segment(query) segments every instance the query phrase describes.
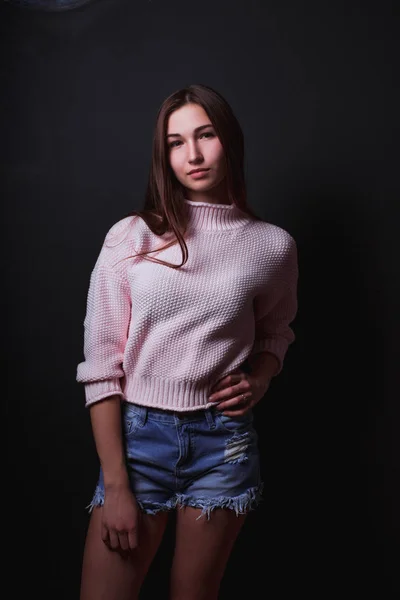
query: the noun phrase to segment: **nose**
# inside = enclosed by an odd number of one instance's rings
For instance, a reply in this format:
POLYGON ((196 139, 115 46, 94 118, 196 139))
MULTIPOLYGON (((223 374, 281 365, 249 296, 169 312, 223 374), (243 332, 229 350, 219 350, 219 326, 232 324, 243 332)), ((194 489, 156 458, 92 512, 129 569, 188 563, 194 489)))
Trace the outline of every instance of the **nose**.
POLYGON ((198 161, 203 159, 202 155, 199 148, 195 142, 191 142, 193 143, 189 143, 188 148, 189 146, 188 155, 188 159, 190 164, 191 164, 198 161))

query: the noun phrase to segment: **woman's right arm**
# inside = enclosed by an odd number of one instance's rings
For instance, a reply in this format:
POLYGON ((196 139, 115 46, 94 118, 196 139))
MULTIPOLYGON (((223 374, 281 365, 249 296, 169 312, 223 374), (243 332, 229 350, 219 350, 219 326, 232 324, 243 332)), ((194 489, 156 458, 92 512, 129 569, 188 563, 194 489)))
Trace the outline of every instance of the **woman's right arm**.
POLYGON ((102 519, 103 523, 102 530, 102 539, 110 548, 116 550, 121 548, 125 550, 136 548, 138 541, 138 524, 139 510, 133 493, 130 488, 129 479, 124 456, 123 437, 121 423, 121 400, 119 395, 113 395, 93 404, 89 408, 94 439, 104 478, 105 494, 102 519))
POLYGON ((78 366, 76 380, 84 384, 86 407, 89 409, 95 443, 104 476, 105 490, 104 504, 102 510, 102 538, 108 547, 115 549, 135 548, 137 544, 137 528, 139 512, 136 500, 130 488, 127 470, 125 465, 123 435, 121 424, 121 396, 125 397, 121 385, 121 378, 125 375, 123 365, 125 348, 128 339, 132 305, 130 293, 130 284, 123 269, 117 270, 119 254, 114 252, 114 247, 119 248, 112 241, 112 233, 117 231, 125 223, 118 222, 108 233, 91 274, 87 300, 87 307, 84 322, 84 360, 78 366))

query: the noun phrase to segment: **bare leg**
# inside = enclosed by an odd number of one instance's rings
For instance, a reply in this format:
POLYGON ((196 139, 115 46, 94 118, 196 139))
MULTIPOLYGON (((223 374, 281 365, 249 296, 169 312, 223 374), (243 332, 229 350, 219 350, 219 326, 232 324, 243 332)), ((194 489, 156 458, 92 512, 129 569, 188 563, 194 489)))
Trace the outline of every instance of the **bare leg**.
POLYGON ((161 512, 155 515, 141 514, 138 536, 139 536, 139 545, 135 550, 128 552, 125 557, 118 552, 109 550, 101 538, 101 515, 102 507, 95 507, 92 512, 87 534, 83 559, 80 600, 134 600, 138 597, 139 591, 148 570, 160 544, 166 527, 168 516, 168 512, 161 512))
POLYGON ((170 600, 212 600, 217 599, 220 585, 227 562, 235 541, 247 515, 238 515, 231 509, 216 509, 212 511, 210 521, 205 516, 196 521, 202 510, 189 507, 177 508, 176 515, 176 543, 171 574, 171 591, 170 600))

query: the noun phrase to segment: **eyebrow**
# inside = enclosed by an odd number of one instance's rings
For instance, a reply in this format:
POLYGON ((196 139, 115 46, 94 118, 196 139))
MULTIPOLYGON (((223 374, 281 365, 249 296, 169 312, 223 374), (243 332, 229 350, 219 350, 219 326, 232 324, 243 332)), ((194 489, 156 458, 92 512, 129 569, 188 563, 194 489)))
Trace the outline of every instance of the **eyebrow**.
MULTIPOLYGON (((196 133, 208 127, 213 127, 213 126, 210 122, 209 124, 203 125, 200 126, 194 129, 195 134, 196 133)), ((169 133, 171 134, 167 134, 166 138, 173 137, 180 137, 181 135, 182 134, 174 133, 169 133)))

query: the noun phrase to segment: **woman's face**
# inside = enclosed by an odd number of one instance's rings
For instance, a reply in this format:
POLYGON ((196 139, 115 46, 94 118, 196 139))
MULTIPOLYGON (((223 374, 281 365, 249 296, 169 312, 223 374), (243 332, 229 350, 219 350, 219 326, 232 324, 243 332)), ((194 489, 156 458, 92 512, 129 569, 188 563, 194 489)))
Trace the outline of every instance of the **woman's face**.
POLYGON ((187 104, 173 112, 169 117, 167 129, 167 139, 169 162, 176 177, 183 186, 189 191, 188 198, 196 199, 204 193, 214 188, 226 177, 226 167, 224 150, 207 114, 201 106, 196 104, 187 104), (208 170, 193 176, 189 172, 199 168, 208 170), (201 126, 201 130, 196 130, 201 126))

